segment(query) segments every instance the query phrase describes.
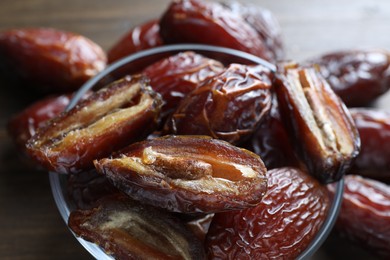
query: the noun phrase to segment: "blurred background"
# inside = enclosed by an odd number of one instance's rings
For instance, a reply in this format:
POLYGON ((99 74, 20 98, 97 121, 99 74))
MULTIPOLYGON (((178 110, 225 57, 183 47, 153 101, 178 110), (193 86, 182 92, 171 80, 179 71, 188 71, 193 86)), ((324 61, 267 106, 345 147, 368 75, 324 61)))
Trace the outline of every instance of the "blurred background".
MULTIPOLYGON (((19 88, 1 76, 0 81, 0 231, 0 259, 91 259, 91 257, 73 237, 60 217, 51 194, 47 173, 43 171, 37 171, 21 160, 6 133, 6 121, 13 115, 42 96, 27 87, 19 88)), ((274 1, 249 1, 269 9, 275 14, 282 28, 286 52, 289 59, 300 60, 336 50, 369 47, 390 49, 390 0, 330 0, 326 1, 282 0, 274 1)), ((169 0, 150 1, 130 0, 116 0, 112 1, 100 0, 69 0, 65 1, 55 0, 1 0, 0 5, 0 30, 22 27, 52 27, 78 33, 89 38, 107 50, 124 34, 132 27, 148 20, 159 17, 169 4, 169 0)), ((315 259, 344 259, 352 256, 356 259, 376 259, 361 249, 332 236, 315 259)), ((386 95, 378 100, 376 105, 390 109, 390 96, 386 95)))

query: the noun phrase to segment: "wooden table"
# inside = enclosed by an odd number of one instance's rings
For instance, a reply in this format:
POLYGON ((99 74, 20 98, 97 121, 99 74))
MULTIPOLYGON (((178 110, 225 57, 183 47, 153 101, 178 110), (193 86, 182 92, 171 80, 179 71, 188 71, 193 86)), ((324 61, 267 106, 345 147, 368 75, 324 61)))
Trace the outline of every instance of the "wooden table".
MULTIPOLYGON (((60 217, 51 194, 47 172, 36 170, 21 160, 7 135, 5 127, 8 118, 36 99, 38 95, 24 88, 17 89, 10 83, 2 80, 0 90, 0 238, 0 259, 90 259, 91 257, 74 238, 60 217)), ((272 10, 278 18, 282 26, 288 58, 299 60, 331 50, 361 47, 380 47, 390 49, 390 0, 330 0, 326 1, 286 0, 270 1, 258 0, 257 3, 272 10)), ((98 0, 1 0, 0 5, 0 30, 16 27, 38 26, 53 27, 82 34, 90 38, 107 50, 123 34, 132 26, 151 18, 158 17, 167 6, 168 0, 161 1, 121 0, 112 1, 98 0)), ((344 259, 352 255, 356 258, 366 259, 370 256, 363 251, 335 238, 328 240, 321 253, 314 259, 344 259)), ((390 95, 386 95, 378 101, 378 105, 390 109, 390 95)))

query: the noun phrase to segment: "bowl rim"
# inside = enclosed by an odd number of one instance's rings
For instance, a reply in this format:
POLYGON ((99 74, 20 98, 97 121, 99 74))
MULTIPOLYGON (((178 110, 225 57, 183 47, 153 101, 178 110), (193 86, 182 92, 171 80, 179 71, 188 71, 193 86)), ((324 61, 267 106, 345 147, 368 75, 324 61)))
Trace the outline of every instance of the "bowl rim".
MULTIPOLYGON (((68 110, 75 106, 84 94, 103 78, 122 66, 139 59, 152 55, 160 54, 168 52, 195 51, 219 52, 228 55, 233 55, 237 57, 246 59, 257 64, 263 65, 268 68, 273 72, 277 71, 275 65, 261 58, 245 52, 233 49, 211 45, 197 44, 173 44, 152 48, 135 53, 118 60, 108 66, 102 71, 82 85, 73 97, 65 110, 68 110)), ((316 235, 306 248, 296 259, 302 260, 310 258, 321 246, 329 235, 335 223, 340 210, 344 189, 344 180, 342 177, 336 184, 335 192, 332 203, 330 207, 326 218, 316 235)), ((66 225, 70 214, 69 204, 66 196, 66 189, 62 188, 66 180, 65 176, 54 172, 49 172, 49 179, 52 192, 56 205, 66 225)), ((113 259, 113 257, 104 252, 98 245, 87 241, 82 238, 77 236, 71 229, 69 229, 75 237, 91 255, 97 259, 113 259)))

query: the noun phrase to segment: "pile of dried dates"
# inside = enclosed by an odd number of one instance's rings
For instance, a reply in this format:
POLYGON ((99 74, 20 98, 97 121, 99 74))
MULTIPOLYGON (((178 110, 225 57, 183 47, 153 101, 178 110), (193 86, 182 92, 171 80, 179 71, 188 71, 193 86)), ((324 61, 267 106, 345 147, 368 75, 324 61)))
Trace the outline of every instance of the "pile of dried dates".
POLYGON ((68 223, 74 234, 99 245, 116 259, 291 259, 298 257, 313 239, 325 220, 335 191, 335 182, 344 177, 345 185, 342 208, 335 227, 339 232, 386 258, 390 255, 390 112, 368 108, 371 103, 390 88, 390 52, 383 50, 361 50, 339 51, 298 63, 286 59, 279 25, 272 13, 260 7, 233 2, 222 3, 199 0, 178 0, 171 3, 161 17, 133 28, 106 53, 96 44, 80 35, 48 28, 21 28, 0 32, 0 54, 3 58, 3 67, 31 87, 52 95, 36 102, 9 120, 9 132, 21 152, 41 167, 59 174, 67 174, 69 199, 75 204, 68 223), (64 112, 76 90, 85 82, 114 61, 141 50, 174 43, 198 43, 227 47, 250 53, 275 64, 276 70, 259 64, 243 64, 222 62, 193 51, 181 52, 151 63, 137 73, 116 79, 100 89, 87 92, 76 106, 64 112))

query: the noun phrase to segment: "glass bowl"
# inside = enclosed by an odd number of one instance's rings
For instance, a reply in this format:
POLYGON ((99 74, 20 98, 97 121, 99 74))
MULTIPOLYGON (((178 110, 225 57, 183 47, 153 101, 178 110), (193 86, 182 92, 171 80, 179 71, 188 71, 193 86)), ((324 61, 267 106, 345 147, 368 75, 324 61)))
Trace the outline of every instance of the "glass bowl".
MULTIPOLYGON (((214 59, 218 60, 225 64, 231 63, 252 64, 261 64, 267 67, 273 71, 276 69, 274 65, 262 59, 250 54, 240 51, 227 48, 206 45, 192 44, 179 44, 177 45, 171 45, 160 47, 138 52, 122 59, 110 65, 106 69, 84 84, 75 95, 69 104, 68 109, 76 105, 82 96, 90 89, 97 89, 116 79, 128 74, 136 73, 140 71, 145 67, 163 58, 185 51, 193 51, 214 59)), ((297 259, 308 259, 319 249, 328 236, 336 220, 341 205, 344 183, 343 179, 336 184, 336 192, 326 219, 319 231, 313 240, 305 250, 297 259)), ((68 197, 67 192, 67 179, 65 175, 54 173, 49 173, 50 184, 55 202, 64 221, 67 223, 70 213, 75 207, 68 197)), ((91 255, 97 259, 114 259, 108 255, 97 245, 75 236, 78 241, 91 253, 91 255)))

